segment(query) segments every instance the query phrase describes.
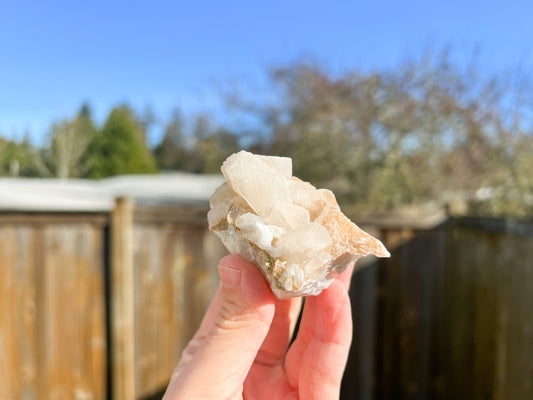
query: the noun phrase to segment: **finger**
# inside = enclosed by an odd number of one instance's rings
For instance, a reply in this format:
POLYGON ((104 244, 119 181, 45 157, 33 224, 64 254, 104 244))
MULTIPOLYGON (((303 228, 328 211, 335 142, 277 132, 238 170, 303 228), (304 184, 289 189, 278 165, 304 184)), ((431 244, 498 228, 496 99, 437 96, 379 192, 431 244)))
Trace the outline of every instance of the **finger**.
POLYGON ((214 296, 209 306, 198 330, 195 335, 199 337, 205 337, 209 332, 212 328, 215 322, 217 316, 219 312, 222 299, 222 286, 220 283, 217 288, 214 296))
POLYGON ((302 297, 285 300, 275 299, 276 308, 274 317, 269 331, 256 357, 244 384, 244 392, 245 398, 254 399, 290 399, 297 394, 295 390, 288 385, 283 371, 282 364, 301 309, 302 297))
POLYGON ((230 398, 240 391, 242 394, 242 384, 263 341, 266 336, 273 318, 275 298, 264 278, 256 267, 235 254, 221 259, 218 269, 222 285, 222 297, 219 312, 211 329, 195 355, 172 383, 173 388, 169 390, 174 398, 230 398))
POLYGON ((282 300, 276 299, 275 304, 275 314, 268 333, 256 357, 254 362, 262 365, 271 366, 282 363, 284 358, 297 321, 301 306, 302 298, 290 298, 292 299, 282 300))
MULTIPOLYGON (((285 368, 288 381, 292 387, 297 387, 298 383, 298 376, 303 356, 309 343, 314 336, 316 317, 316 296, 308 296, 306 300, 297 338, 291 346, 287 354, 285 361, 285 368)), ((345 271, 337 276, 336 280, 342 283, 347 292, 350 286, 355 263, 351 263, 345 271)))
POLYGON ((204 316, 199 328, 196 332, 183 351, 178 367, 174 372, 174 374, 179 373, 185 365, 195 354, 205 338, 212 328, 219 312, 222 299, 222 286, 219 284, 212 300, 204 316))
POLYGON ((301 367, 298 384, 301 398, 310 399, 327 399, 339 397, 340 385, 348 356, 352 338, 352 325, 350 301, 346 288, 342 281, 336 280, 318 296, 310 299, 314 306, 315 319, 314 332, 306 347, 301 360, 301 367))
POLYGON ((287 352, 284 365, 285 369, 285 373, 290 386, 296 388, 298 385, 299 372, 302 360, 306 349, 314 334, 316 313, 316 304, 313 300, 316 296, 306 296, 302 317, 297 336, 287 352))

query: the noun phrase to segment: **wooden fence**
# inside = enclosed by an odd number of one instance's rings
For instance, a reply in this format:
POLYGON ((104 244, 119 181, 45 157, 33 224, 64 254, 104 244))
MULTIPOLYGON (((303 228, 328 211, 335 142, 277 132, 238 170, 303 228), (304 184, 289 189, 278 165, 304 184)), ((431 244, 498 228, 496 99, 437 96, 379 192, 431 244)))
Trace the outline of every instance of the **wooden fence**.
POLYGON ((533 398, 533 223, 523 223, 501 220, 463 218, 451 221, 434 230, 417 233, 413 238, 394 250, 390 259, 378 261, 354 274, 351 295, 353 306, 355 336, 348 365, 343 382, 343 399, 487 399, 504 400, 533 398))
MULTIPOLYGON (((0 213, 0 399, 145 399, 160 396, 183 348, 198 325, 217 284, 215 264, 225 252, 218 239, 206 230, 205 206, 160 208, 136 207, 126 200, 119 200, 112 214, 68 213, 0 213)), ((376 262, 355 273, 351 293, 356 332, 342 388, 342 399, 533 399, 533 252, 532 225, 498 226, 499 221, 454 220, 433 230, 403 222, 393 224, 376 221, 364 223, 393 247, 393 258, 376 262)))
POLYGON ((225 252, 217 238, 206 229, 205 206, 181 208, 133 208, 127 201, 119 200, 112 214, 48 213, 0 213, 0 399, 86 400, 147 398, 164 388, 184 346, 192 335, 199 323, 217 284, 215 263, 225 252))
POLYGON ((100 215, 82 216, 0 215, 0 399, 102 399, 106 392, 106 346, 103 248, 104 244, 104 228, 107 218, 100 215))

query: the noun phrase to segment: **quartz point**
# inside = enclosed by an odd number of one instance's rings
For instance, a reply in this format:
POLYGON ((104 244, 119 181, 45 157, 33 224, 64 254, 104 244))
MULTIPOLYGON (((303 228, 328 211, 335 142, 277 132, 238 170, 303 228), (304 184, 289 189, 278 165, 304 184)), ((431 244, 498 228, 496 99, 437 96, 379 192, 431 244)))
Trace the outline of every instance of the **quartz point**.
POLYGON ((216 233, 230 253, 236 253, 254 264, 262 271, 275 295, 281 299, 310 295, 317 295, 331 283, 335 277, 346 269, 350 264, 367 255, 390 258, 390 254, 380 241, 362 230, 342 213, 332 192, 326 189, 317 189, 309 183, 292 176, 292 159, 285 157, 256 155, 245 151, 241 151, 228 157, 220 168, 227 182, 221 185, 211 197, 208 215, 209 229, 216 233))

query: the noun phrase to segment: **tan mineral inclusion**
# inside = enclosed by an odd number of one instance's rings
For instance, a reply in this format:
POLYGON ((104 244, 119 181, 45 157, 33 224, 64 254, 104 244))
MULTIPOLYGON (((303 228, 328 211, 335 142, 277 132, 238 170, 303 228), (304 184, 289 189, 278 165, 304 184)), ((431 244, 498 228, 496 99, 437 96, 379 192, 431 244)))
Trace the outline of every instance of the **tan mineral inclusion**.
POLYGON ((208 214, 209 228, 217 234, 230 253, 237 253, 260 268, 277 297, 281 299, 307 295, 317 295, 330 284, 335 277, 346 269, 349 264, 364 256, 372 254, 379 257, 390 257, 389 253, 381 242, 359 228, 342 213, 331 190, 317 189, 310 184, 292 176, 292 162, 291 158, 256 155, 243 150, 227 158, 220 169, 228 182, 218 188, 210 199, 211 208, 208 214))

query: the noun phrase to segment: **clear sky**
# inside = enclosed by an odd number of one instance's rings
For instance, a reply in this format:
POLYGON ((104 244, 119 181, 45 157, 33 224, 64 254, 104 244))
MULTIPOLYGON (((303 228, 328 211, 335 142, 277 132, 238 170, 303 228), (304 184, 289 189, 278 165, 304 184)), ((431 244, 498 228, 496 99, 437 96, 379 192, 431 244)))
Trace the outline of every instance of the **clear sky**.
POLYGON ((259 82, 264 78, 266 69, 310 55, 333 70, 392 66, 406 57, 419 55, 425 47, 451 45, 466 58, 477 45, 482 49, 483 68, 499 70, 520 62, 531 64, 533 45, 533 1, 452 0, 442 1, 300 1, 280 0, 258 1, 193 1, 167 0, 142 1, 0 0, 0 133, 9 136, 19 136, 27 129, 38 143, 53 120, 72 116, 84 100, 89 101, 99 122, 111 106, 126 100, 139 109, 150 103, 156 112, 165 119, 175 105, 188 112, 218 108, 220 86, 232 81, 259 82))

